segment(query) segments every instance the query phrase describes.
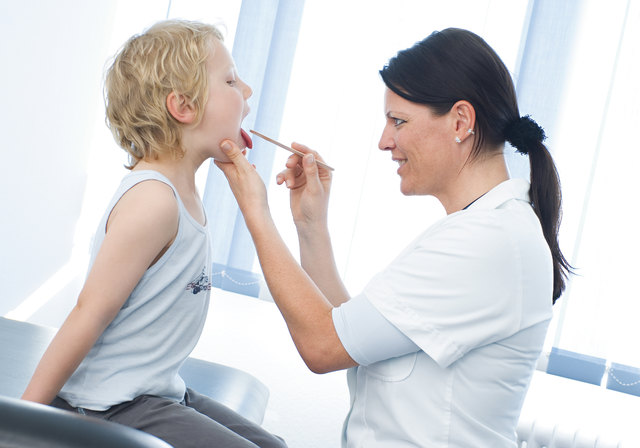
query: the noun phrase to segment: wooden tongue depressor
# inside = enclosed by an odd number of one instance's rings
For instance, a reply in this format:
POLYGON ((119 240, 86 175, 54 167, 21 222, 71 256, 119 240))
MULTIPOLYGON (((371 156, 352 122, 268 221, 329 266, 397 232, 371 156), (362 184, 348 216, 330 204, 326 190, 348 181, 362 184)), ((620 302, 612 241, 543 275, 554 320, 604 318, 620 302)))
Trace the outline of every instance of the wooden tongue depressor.
MULTIPOLYGON (((284 149, 300 156, 303 158, 305 154, 299 151, 285 145, 258 132, 254 130, 248 131, 256 135, 269 142, 284 149)), ((324 167, 329 170, 333 171, 335 169, 325 163, 316 159, 316 163, 324 167)))

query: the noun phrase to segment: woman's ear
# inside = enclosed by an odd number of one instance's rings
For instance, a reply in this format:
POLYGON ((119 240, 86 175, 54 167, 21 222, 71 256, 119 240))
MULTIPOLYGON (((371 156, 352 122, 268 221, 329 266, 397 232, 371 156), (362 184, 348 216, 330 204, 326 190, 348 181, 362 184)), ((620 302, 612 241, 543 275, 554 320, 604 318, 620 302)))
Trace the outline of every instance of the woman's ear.
POLYGON ((455 126, 456 141, 460 140, 461 142, 475 134, 475 118, 476 120, 475 110, 471 103, 465 100, 460 100, 455 103, 451 109, 454 114, 455 126))
POLYGON ((178 122, 186 124, 192 124, 196 117, 196 111, 191 102, 183 95, 175 92, 172 92, 168 94, 166 101, 166 105, 169 112, 178 122))

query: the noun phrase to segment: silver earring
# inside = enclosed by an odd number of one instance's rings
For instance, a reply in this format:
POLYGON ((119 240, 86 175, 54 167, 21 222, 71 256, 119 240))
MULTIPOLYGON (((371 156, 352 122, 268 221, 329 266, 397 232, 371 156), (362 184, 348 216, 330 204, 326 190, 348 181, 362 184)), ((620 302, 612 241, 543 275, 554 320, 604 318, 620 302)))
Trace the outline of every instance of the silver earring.
POLYGON ((460 143, 463 141, 457 136, 455 138, 455 142, 459 144, 460 143))
POLYGON ((475 131, 471 128, 470 127, 467 131, 468 134, 475 135, 475 131))

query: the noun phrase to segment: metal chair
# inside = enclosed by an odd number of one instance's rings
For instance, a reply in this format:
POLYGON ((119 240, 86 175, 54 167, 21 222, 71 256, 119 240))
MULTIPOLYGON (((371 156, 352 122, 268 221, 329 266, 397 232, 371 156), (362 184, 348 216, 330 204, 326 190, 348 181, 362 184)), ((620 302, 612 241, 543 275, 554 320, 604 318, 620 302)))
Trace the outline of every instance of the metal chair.
MULTIPOLYGON (((107 447, 140 448, 169 447, 166 443, 139 431, 116 424, 59 410, 46 406, 19 400, 41 357, 55 333, 55 329, 0 317, 0 447, 87 447, 98 448, 107 447)), ((232 367, 188 357, 180 372, 187 386, 225 405, 246 418, 258 424, 262 423, 269 396, 268 388, 257 379, 248 373, 232 367)))

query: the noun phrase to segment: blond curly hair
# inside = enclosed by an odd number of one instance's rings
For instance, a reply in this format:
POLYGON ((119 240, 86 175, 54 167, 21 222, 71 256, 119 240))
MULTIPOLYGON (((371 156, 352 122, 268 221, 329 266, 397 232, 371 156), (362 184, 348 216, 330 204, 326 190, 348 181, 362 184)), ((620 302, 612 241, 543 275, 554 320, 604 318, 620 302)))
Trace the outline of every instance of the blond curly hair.
POLYGON ((169 112, 166 106, 167 96, 172 92, 182 95, 193 105, 196 111, 195 125, 200 121, 207 100, 208 86, 206 63, 212 49, 213 39, 223 40, 223 36, 216 26, 191 21, 179 20, 165 20, 157 23, 141 34, 131 37, 116 55, 106 73, 104 91, 106 110, 106 123, 116 141, 131 156, 127 168, 132 169, 140 160, 164 154, 182 155, 184 151, 181 145, 181 124, 169 112))

